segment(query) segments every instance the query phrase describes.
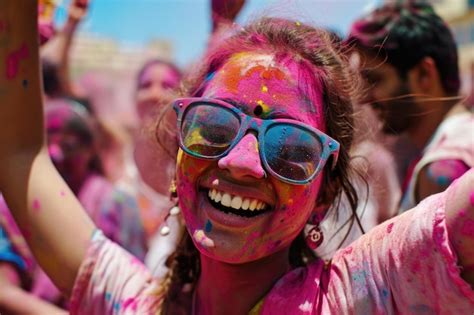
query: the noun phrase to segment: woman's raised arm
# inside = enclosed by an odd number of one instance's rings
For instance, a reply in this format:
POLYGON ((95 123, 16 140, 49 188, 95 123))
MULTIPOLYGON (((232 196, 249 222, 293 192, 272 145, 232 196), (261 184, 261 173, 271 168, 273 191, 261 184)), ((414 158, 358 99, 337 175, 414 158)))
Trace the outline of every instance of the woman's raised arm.
POLYGON ((458 257, 458 263, 461 268, 461 275, 471 286, 474 290, 474 168, 466 173, 456 182, 450 186, 448 193, 446 204, 446 215, 449 238, 451 243, 455 250, 458 257))
POLYGON ((0 0, 0 189, 38 262, 61 290, 66 294, 70 293, 79 267, 85 254, 88 242, 93 231, 94 226, 71 191, 64 182, 52 164, 45 146, 38 50, 37 2, 30 0, 0 0))

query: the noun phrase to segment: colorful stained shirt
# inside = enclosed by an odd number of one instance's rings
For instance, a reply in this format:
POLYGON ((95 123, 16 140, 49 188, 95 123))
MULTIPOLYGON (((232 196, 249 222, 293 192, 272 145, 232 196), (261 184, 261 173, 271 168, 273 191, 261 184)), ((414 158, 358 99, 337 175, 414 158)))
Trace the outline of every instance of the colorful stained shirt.
MULTIPOLYGON (((147 248, 145 234, 135 200, 117 189, 103 177, 96 175, 90 175, 82 187, 78 195, 79 200, 98 228, 102 230, 107 237, 122 246, 140 260, 144 259, 147 248)), ((0 197, 0 225, 6 232, 10 245, 11 252, 16 253, 18 260, 16 265, 25 267, 19 270, 32 280, 31 288, 27 288, 33 295, 56 304, 61 304, 62 296, 51 281, 41 269, 37 266, 24 238, 10 213, 4 200, 0 197)), ((7 261, 0 252, 0 261, 7 261)))
MULTIPOLYGON (((429 197, 413 209, 378 226, 346 248, 338 251, 329 263, 319 260, 308 266, 295 269, 281 278, 262 301, 252 310, 251 314, 401 314, 441 314, 472 315, 474 311, 474 291, 461 277, 455 254, 449 243, 445 219, 445 205, 447 192, 429 197)), ((97 232, 92 240, 86 257, 80 269, 73 291, 70 310, 71 314, 158 314, 163 296, 161 285, 142 264, 118 246, 97 232)), ((181 315, 183 310, 175 310, 181 315)))
POLYGON ((409 181, 400 206, 400 213, 412 208, 416 205, 415 190, 419 174, 422 169, 429 164, 437 161, 446 160, 455 160, 462 161, 468 167, 474 167, 474 114, 470 112, 465 112, 448 117, 440 124, 432 138, 424 150, 421 158, 416 164, 414 168, 413 173, 409 181))

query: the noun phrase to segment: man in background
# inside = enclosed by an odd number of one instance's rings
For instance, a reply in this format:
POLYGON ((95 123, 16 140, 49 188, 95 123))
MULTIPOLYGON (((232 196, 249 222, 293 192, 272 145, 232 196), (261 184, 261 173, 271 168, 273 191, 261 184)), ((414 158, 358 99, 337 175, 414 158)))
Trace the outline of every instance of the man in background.
POLYGON ((442 191, 474 165, 474 116, 461 101, 459 94, 460 84, 457 49, 452 34, 446 24, 426 1, 394 1, 386 3, 354 22, 351 28, 347 43, 354 48, 360 59, 361 73, 367 84, 366 97, 364 101, 372 106, 382 123, 382 132, 387 135, 395 135, 406 138, 413 146, 414 150, 408 150, 395 156, 398 165, 402 167, 404 178, 402 186, 403 195, 399 211, 409 209, 428 196, 442 191))

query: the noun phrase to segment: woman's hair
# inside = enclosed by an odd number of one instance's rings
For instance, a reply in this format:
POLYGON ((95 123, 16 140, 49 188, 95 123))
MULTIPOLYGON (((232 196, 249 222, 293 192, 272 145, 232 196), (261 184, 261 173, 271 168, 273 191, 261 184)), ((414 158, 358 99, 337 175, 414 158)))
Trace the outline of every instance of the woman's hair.
MULTIPOLYGON (((341 146, 338 161, 334 169, 331 169, 331 161, 327 162, 323 176, 323 180, 317 200, 317 204, 329 206, 340 201, 342 194, 346 196, 353 213, 352 223, 356 220, 360 224, 356 215, 358 199, 356 192, 350 181, 352 174, 349 152, 353 138, 353 111, 352 102, 358 89, 358 76, 352 71, 340 50, 340 46, 333 45, 330 35, 324 30, 311 27, 298 22, 277 18, 263 18, 249 25, 221 42, 207 53, 200 69, 184 81, 183 95, 199 96, 209 77, 226 63, 233 54, 244 52, 270 53, 280 60, 290 60, 299 66, 298 86, 304 95, 316 95, 318 86, 323 86, 323 111, 327 134, 339 142, 341 146)), ((189 235, 185 233, 176 251, 168 260, 170 271, 166 282, 169 286, 164 302, 164 312, 170 309, 170 303, 177 298, 187 284, 194 285, 199 276, 200 270, 199 255, 189 235)), ((293 267, 304 265, 315 258, 314 254, 305 244, 303 232, 294 240, 290 248, 290 262, 293 267)), ((162 125, 158 123, 158 139, 161 143, 160 137, 162 125)))

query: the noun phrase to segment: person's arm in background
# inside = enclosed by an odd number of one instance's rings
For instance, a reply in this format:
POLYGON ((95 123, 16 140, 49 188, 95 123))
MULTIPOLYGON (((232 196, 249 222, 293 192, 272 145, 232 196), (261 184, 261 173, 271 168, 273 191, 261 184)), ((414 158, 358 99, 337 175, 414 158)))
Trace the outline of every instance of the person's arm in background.
POLYGON ((38 262, 64 294, 70 295, 80 265, 84 258, 94 226, 82 207, 56 170, 49 157, 45 144, 39 64, 37 12, 37 2, 29 0, 1 0, 0 5, 0 21, 9 27, 1 29, 0 38, 5 44, 0 47, 0 188, 11 211, 38 262))
POLYGON ((463 161, 457 160, 438 160, 440 161, 435 161, 425 166, 420 172, 417 181, 415 193, 415 198, 417 203, 429 196, 443 191, 447 189, 449 185, 468 171, 470 167, 466 165, 463 161))
POLYGON ((79 89, 71 80, 70 65, 71 46, 72 46, 78 28, 81 22, 87 14, 90 0, 72 0, 68 12, 68 17, 63 27, 41 50, 41 56, 49 60, 57 65, 57 72, 61 91, 66 95, 75 99, 80 99, 85 97, 84 92, 79 89))
POLYGON ((21 288, 18 274, 16 268, 9 264, 0 262, 0 314, 21 315, 42 315, 46 314, 51 315, 66 315, 68 312, 38 298, 25 291, 21 288))
POLYGON ((65 311, 49 303, 43 301, 39 299, 27 292, 22 287, 22 273, 26 274, 27 270, 26 263, 18 253, 14 249, 6 233, 0 225, 0 314, 22 315, 31 314, 50 314, 54 315, 59 314, 67 314, 65 311))
POLYGON ((449 239, 458 257, 458 264, 461 268, 461 275, 471 286, 474 290, 474 169, 471 169, 448 189, 448 195, 446 203, 446 216, 449 239))
POLYGON ((219 41, 225 38, 234 25, 234 21, 238 14, 241 10, 245 3, 245 0, 211 0, 211 13, 212 31, 210 37, 208 41, 208 50, 215 46, 219 41))

